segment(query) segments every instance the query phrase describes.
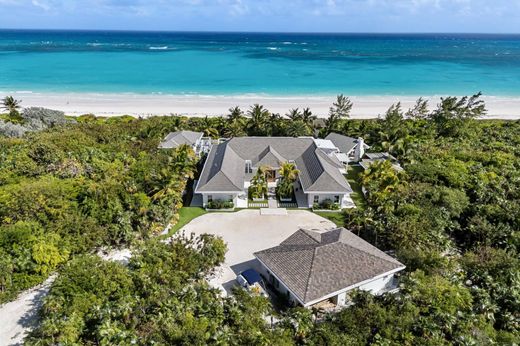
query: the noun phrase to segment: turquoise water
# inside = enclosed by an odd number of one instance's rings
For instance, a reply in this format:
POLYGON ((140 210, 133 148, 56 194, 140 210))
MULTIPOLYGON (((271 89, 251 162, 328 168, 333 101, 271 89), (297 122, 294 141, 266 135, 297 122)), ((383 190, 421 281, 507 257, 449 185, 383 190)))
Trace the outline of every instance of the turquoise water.
POLYGON ((2 30, 0 34, 0 91, 144 93, 231 95, 242 94, 297 95, 327 95, 341 93, 352 95, 411 95, 466 94, 482 91, 485 95, 520 96, 520 35, 445 35, 303 34, 218 33, 73 32, 61 31, 22 31, 2 30))

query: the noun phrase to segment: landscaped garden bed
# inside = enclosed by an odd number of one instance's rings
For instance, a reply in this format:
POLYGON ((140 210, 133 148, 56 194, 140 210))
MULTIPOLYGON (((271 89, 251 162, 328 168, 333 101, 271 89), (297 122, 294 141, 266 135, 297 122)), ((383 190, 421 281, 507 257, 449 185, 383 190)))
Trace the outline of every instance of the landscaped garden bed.
POLYGON ((215 200, 211 201, 209 201, 206 206, 206 211, 233 211, 235 207, 233 201, 215 200))
POLYGON ((325 200, 320 203, 314 203, 313 206, 313 211, 331 212, 335 212, 340 210, 341 208, 339 203, 336 203, 329 199, 328 199, 326 200, 325 200))

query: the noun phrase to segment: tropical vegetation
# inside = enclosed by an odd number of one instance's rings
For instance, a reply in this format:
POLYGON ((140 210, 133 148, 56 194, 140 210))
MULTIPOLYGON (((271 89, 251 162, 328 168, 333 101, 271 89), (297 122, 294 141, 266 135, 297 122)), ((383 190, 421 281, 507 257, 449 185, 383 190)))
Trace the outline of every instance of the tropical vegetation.
POLYGON ((260 166, 255 174, 251 179, 249 189, 248 187, 249 199, 264 199, 267 197, 268 189, 266 173, 266 167, 260 166))
POLYGON ((277 185, 276 192, 279 198, 286 199, 293 198, 294 190, 294 184, 299 176, 299 171, 296 166, 293 162, 282 162, 279 171, 280 179, 277 185))
POLYGON ((322 134, 332 130, 354 137, 363 137, 375 151, 387 150, 398 159, 406 172, 398 173, 387 163, 375 164, 359 177, 366 194, 366 206, 333 214, 334 220, 384 250, 390 251, 408 268, 401 276, 399 293, 377 297, 359 291, 352 296, 355 304, 335 313, 316 316, 316 311, 298 308, 275 312, 268 301, 239 289, 232 297, 222 298, 219 291, 207 285, 215 267, 224 260, 225 246, 219 238, 180 236, 168 244, 151 239, 169 221, 175 221, 186 179, 194 174, 188 148, 177 151, 157 151, 157 143, 168 131, 188 129, 226 136, 231 130, 248 135, 284 135, 293 120, 274 115, 257 105, 248 114, 236 111, 231 122, 226 118, 157 117, 148 119, 84 117, 37 132, 28 132, 19 137, 0 137, 0 296, 5 302, 22 289, 42 281, 51 271, 60 271, 41 312, 42 321, 26 342, 35 345, 74 344, 148 344, 361 345, 514 345, 520 344, 520 121, 478 120, 486 111, 479 94, 467 98, 446 97, 431 108, 422 98, 409 111, 396 104, 381 118, 372 120, 349 120, 350 104, 344 98, 334 106, 322 134), (104 261, 91 253, 98 247, 130 244, 134 244, 134 256, 128 266, 104 261))

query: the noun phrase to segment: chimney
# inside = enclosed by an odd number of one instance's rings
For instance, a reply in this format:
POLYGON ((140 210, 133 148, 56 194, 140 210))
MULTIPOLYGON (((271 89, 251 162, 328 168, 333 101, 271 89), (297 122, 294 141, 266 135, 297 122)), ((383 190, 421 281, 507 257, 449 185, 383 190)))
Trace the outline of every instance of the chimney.
POLYGON ((365 153, 364 148, 364 142, 363 138, 359 137, 357 140, 357 145, 355 149, 355 161, 360 162, 363 157, 365 153))

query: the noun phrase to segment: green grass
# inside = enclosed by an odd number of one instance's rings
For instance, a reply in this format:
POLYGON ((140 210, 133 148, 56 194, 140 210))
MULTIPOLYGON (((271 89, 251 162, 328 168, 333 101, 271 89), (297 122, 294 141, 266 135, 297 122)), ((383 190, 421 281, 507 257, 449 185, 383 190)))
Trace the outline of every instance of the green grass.
POLYGON ((168 234, 168 237, 172 235, 178 231, 187 224, 194 219, 208 213, 204 208, 196 207, 184 207, 179 210, 179 221, 173 226, 171 228, 168 234))
POLYGON ((326 212, 314 211, 314 213, 334 223, 339 227, 343 227, 345 226, 344 217, 343 213, 340 211, 330 212, 326 212))
POLYGON ((348 166, 348 170, 347 173, 346 178, 350 185, 353 191, 351 197, 355 204, 357 208, 361 209, 365 209, 366 205, 366 202, 362 191, 362 187, 360 183, 360 175, 363 171, 362 167, 358 165, 348 166))

